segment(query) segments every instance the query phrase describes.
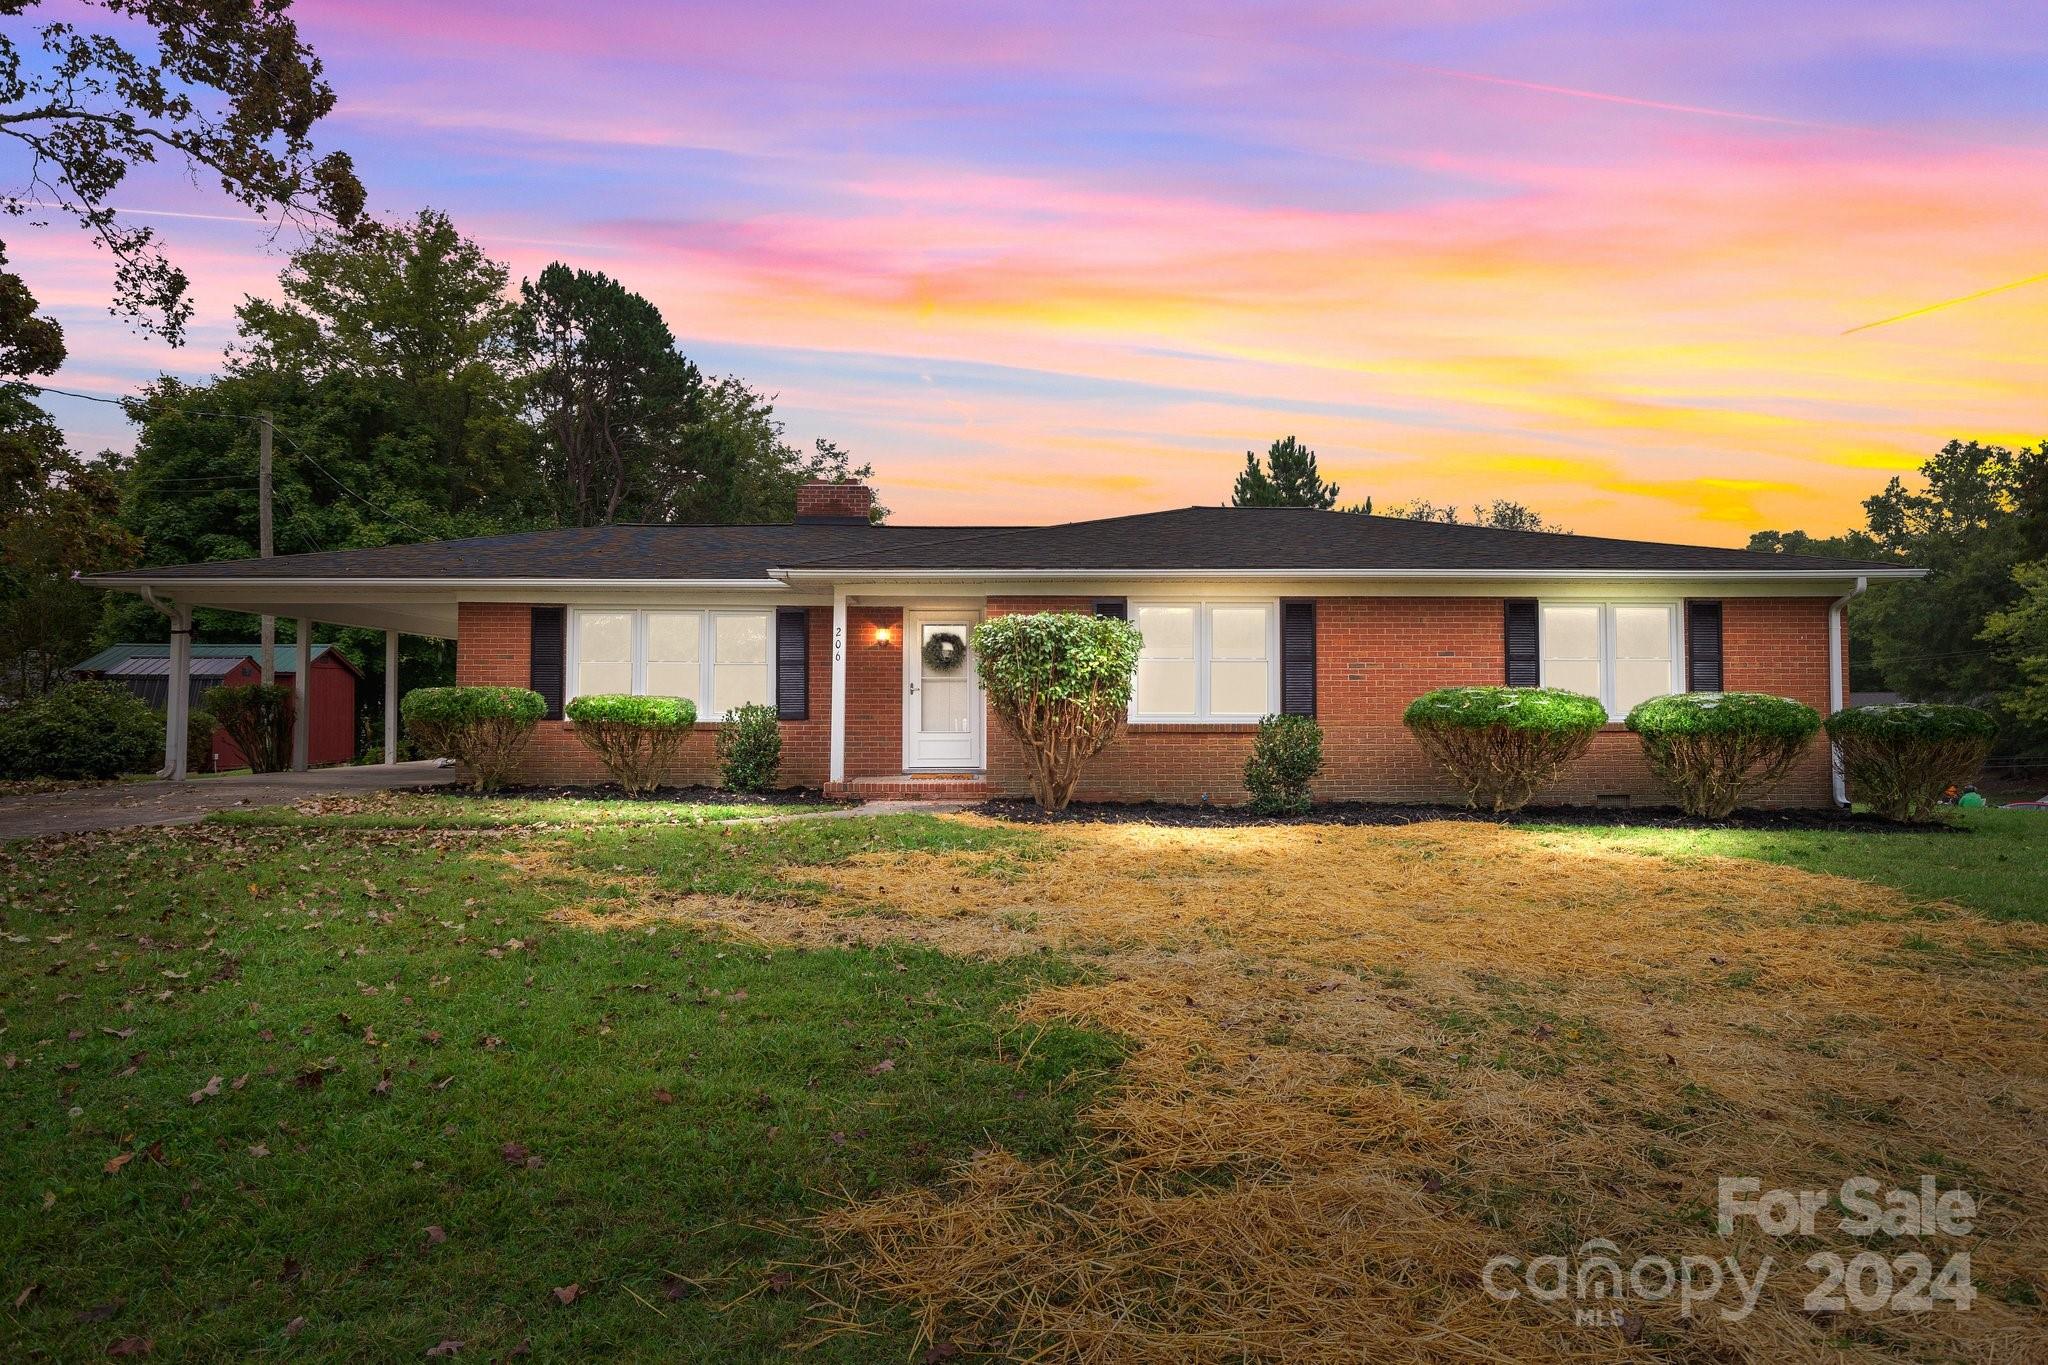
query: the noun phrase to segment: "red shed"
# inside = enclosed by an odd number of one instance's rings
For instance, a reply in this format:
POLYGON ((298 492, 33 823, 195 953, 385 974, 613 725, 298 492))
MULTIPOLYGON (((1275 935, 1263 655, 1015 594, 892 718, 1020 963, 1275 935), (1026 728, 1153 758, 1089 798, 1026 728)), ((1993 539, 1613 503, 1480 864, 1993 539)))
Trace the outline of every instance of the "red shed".
MULTIPOLYGON (((356 697, 360 674, 339 651, 327 644, 314 644, 308 763, 315 766, 351 762, 357 754, 356 697)), ((67 671, 73 679, 97 678, 120 684, 159 709, 166 704, 169 668, 168 643, 126 643, 111 646, 67 671)), ((249 684, 261 681, 258 644, 194 643, 190 685, 192 705, 204 707, 206 693, 216 686, 249 684)), ((195 771, 230 769, 246 766, 246 758, 223 730, 216 730, 209 756, 189 755, 190 764, 195 771)), ((293 687, 299 654, 296 645, 276 646, 276 682, 293 687)))

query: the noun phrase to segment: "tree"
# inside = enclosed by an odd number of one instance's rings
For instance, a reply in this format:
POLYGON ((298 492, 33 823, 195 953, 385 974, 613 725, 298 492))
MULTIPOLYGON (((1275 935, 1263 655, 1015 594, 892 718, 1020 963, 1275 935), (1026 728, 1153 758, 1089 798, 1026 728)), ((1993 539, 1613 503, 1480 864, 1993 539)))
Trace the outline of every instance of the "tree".
POLYGON ((1270 444, 1263 470, 1254 451, 1246 452, 1246 466, 1237 476, 1230 505, 1237 507, 1300 507, 1328 510, 1335 506, 1340 491, 1338 485, 1323 482, 1318 472, 1316 454, 1291 435, 1270 444))
POLYGON ((119 466, 112 458, 84 461, 67 449, 55 422, 23 393, 0 387, 0 700, 17 702, 43 693, 60 681, 63 670, 89 652, 98 608, 95 591, 74 581, 73 575, 120 568, 133 561, 138 545, 117 523, 119 466))
POLYGON ((2021 566, 2048 559, 2048 443, 2012 448, 1952 440, 1920 468, 1921 485, 1910 488, 1897 476, 1864 503, 1867 529, 1819 539, 1800 532, 1769 532, 1751 545, 1778 544, 1807 553, 1895 559, 1929 570, 1923 579, 1878 583, 1849 605, 1852 666, 1859 635, 1867 637, 1869 664, 1855 684, 1877 683, 1917 700, 1983 706, 2001 723, 2007 743, 2025 749, 2048 745, 2048 724, 2023 710, 2025 646, 2005 628, 1987 638, 1994 617, 2025 616, 2026 583, 2014 575, 2021 566))
POLYGON ((703 384, 697 368, 675 351, 673 337, 655 304, 600 273, 573 269, 557 261, 521 286, 520 349, 527 371, 532 414, 545 437, 546 474, 561 520, 579 527, 651 519, 673 493, 678 461, 701 403, 703 384))
MULTIPOLYGON (((147 30, 147 41, 127 46, 113 33, 84 33, 71 21, 48 22, 35 30, 36 57, 26 63, 12 36, 0 33, 0 135, 19 143, 30 156, 24 186, 0 198, 0 211, 39 222, 52 212, 74 219, 116 262, 114 310, 177 345, 192 311, 187 277, 162 255, 151 228, 125 225, 109 201, 135 167, 173 158, 194 176, 209 171, 229 197, 258 213, 277 212, 280 222, 324 220, 345 231, 360 220, 365 195, 345 152, 315 157, 310 129, 336 102, 317 58, 300 40, 286 0, 226 4, 216 0, 75 0, 147 30)), ((18 16, 38 0, 7 0, 0 12, 18 16)), ((0 355, 22 345, 17 333, 0 331, 0 355)), ((0 325, 32 313, 11 304, 0 309, 0 325)))
MULTIPOLYGON (((668 521, 731 524, 787 522, 793 518, 797 489, 807 482, 872 478, 872 465, 852 465, 850 456, 833 442, 819 438, 808 452, 787 442, 772 401, 736 377, 726 376, 708 384, 700 395, 696 418, 684 433, 656 519, 668 521)), ((871 515, 877 522, 887 516, 887 509, 877 506, 871 515)))
POLYGON ((2011 605, 1988 616, 1981 636, 1998 648, 2017 674, 2015 685, 2005 694, 2006 705, 2017 718, 2036 726, 2048 727, 2048 560, 2019 565, 2012 574, 2021 594, 2011 605))
POLYGON ((1497 499, 1486 505, 1474 504, 1469 507, 1469 520, 1457 504, 1437 504, 1427 499, 1417 499, 1389 509, 1388 515, 1403 519, 1511 530, 1569 534, 1568 529, 1548 521, 1543 514, 1513 500, 1497 499))
POLYGON ((38 302, 19 275, 5 270, 6 258, 4 247, 0 247, 0 375, 19 376, 54 373, 65 362, 66 350, 61 325, 38 312, 38 302))
POLYGON ((1031 756, 1031 791, 1042 808, 1054 813, 1068 806, 1084 762, 1097 754, 1120 732, 1126 716, 1141 642, 1137 631, 1122 620, 1075 613, 996 616, 977 625, 972 632, 977 668, 993 715, 1031 756))

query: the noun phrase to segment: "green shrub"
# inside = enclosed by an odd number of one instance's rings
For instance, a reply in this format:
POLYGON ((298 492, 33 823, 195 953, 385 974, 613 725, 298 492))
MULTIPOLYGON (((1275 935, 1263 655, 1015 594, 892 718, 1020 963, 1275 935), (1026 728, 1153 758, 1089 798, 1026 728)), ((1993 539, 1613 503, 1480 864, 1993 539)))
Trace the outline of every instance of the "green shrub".
POLYGON ((296 701, 292 686, 260 683, 217 687, 207 694, 207 707, 240 750, 254 773, 280 772, 289 766, 292 752, 292 732, 296 701))
POLYGON ((764 792, 774 788, 778 779, 782 753, 782 739, 777 708, 766 704, 749 704, 727 711, 716 740, 716 751, 720 766, 722 783, 729 791, 764 792))
POLYGON ((408 732, 421 753, 454 758, 469 771, 472 791, 495 790, 509 777, 538 722, 546 716, 546 701, 537 693, 523 688, 461 686, 416 689, 404 696, 400 712, 408 732))
POLYGON ((1934 815, 1946 788, 1973 780, 1990 752, 1998 729, 1988 713, 1968 706, 1914 703, 1849 707, 1830 716, 1825 723, 1852 794, 1888 820, 1924 820, 1934 815))
POLYGON ((1062 612, 1000 616, 979 623, 971 634, 979 676, 996 720, 1024 746, 1032 761, 1030 784, 1034 798, 1048 812, 1065 809, 1078 782, 1081 765, 1101 751, 1120 731, 1125 720, 1141 644, 1139 633, 1124 620, 1062 612))
POLYGON ((630 796, 654 790, 663 772, 673 765, 697 718, 694 703, 678 697, 595 694, 574 698, 564 710, 580 740, 592 751, 630 796))
POLYGON ((164 722, 162 715, 121 685, 101 681, 67 683, 0 715, 0 773, 12 778, 104 779, 154 769, 163 757, 164 722))
POLYGON ((1784 778, 1821 725, 1819 713, 1800 702, 1765 694, 1700 692, 1651 698, 1635 707, 1626 718, 1627 727, 1640 736, 1648 765, 1686 813, 1701 819, 1722 820, 1741 803, 1766 793, 1784 778))
POLYGON ((1405 710, 1403 720, 1427 754, 1445 770, 1473 806, 1485 805, 1496 812, 1518 809, 1589 746, 1592 735, 1607 721, 1603 707, 1594 697, 1555 689, 1485 686, 1440 689, 1416 698, 1405 710))
POLYGON ((1311 806, 1310 783, 1323 766, 1323 730, 1313 717, 1303 715, 1268 715, 1259 722, 1257 736, 1244 768, 1244 780, 1249 796, 1249 809, 1263 815, 1291 815, 1305 813, 1311 806))
POLYGON ((187 728, 187 765, 189 771, 202 773, 214 771, 213 741, 219 725, 211 712, 202 706, 188 709, 187 728))

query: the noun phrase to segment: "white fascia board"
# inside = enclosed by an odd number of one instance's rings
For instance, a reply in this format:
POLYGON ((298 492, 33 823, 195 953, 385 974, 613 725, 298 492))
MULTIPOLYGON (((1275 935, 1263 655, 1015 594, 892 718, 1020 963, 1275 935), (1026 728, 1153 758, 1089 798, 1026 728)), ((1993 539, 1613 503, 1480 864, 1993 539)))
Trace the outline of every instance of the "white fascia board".
POLYGON ((87 575, 78 580, 90 586, 117 590, 140 591, 145 587, 161 592, 174 592, 181 588, 265 590, 275 588, 328 591, 339 589, 400 589, 421 591, 490 589, 538 589, 733 590, 787 592, 788 583, 775 579, 751 580, 721 579, 666 579, 617 577, 578 579, 556 578, 399 578, 321 577, 303 578, 226 576, 218 577, 174 576, 157 579, 87 575))
POLYGON ((896 570, 854 572, 810 569, 770 570, 778 578, 788 582, 827 581, 848 583, 975 580, 997 583, 1016 581, 1094 581, 1112 579, 1163 580, 1191 579, 1214 580, 1253 579, 1356 581, 1431 581, 1558 580, 1562 581, 1675 580, 1776 582, 1850 582, 1856 579, 1911 579, 1924 577, 1928 571, 1920 568, 1819 570, 1589 569, 1424 569, 1402 570, 1231 569, 1176 570, 1127 568, 1094 569, 896 570))

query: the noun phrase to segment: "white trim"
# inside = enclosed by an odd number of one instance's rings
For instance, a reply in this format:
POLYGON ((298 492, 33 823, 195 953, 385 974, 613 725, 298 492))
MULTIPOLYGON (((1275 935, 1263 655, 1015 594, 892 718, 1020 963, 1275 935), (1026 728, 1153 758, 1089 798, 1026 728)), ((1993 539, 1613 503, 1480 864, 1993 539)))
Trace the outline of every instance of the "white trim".
POLYGON ((1127 720, 1132 725, 1205 724, 1229 724, 1255 722, 1279 709, 1280 669, 1279 598, 1244 598, 1210 597, 1191 599, 1127 597, 1125 618, 1136 628, 1141 608, 1185 608, 1194 611, 1195 712, 1191 714, 1145 714, 1139 710, 1139 691, 1134 681, 1127 720), (1211 710, 1212 634, 1211 616, 1215 608, 1257 606, 1266 611, 1267 709, 1253 714, 1216 713, 1211 710))
POLYGON ((1670 691, 1661 695, 1671 695, 1685 691, 1684 608, 1683 600, 1622 598, 1605 600, 1547 599, 1538 600, 1538 649, 1540 686, 1550 687, 1550 655, 1545 643, 1544 612, 1551 607, 1596 609, 1599 613, 1598 634, 1599 700, 1611 723, 1619 722, 1627 713, 1616 714, 1615 683, 1618 637, 1615 609, 1621 607, 1654 607, 1666 610, 1670 623, 1670 691))
POLYGON ((1641 569, 1332 569, 1307 566, 1283 569, 1250 569, 1238 568, 1180 569, 1113 567, 1056 569, 1016 568, 871 570, 854 567, 834 569, 771 569, 770 574, 780 581, 825 580, 849 582, 915 580, 982 580, 998 583, 1015 580, 1126 578, 1149 579, 1183 579, 1406 580, 1410 579, 1489 580, 1648 580, 1845 581, 1858 576, 1873 578, 1923 578, 1928 571, 1920 568, 1816 570, 1720 570, 1679 568, 1641 569))
POLYGON ((787 584, 777 579, 670 579, 626 577, 572 578, 497 577, 483 578, 441 577, 273 576, 171 576, 163 578, 141 578, 110 575, 84 575, 78 580, 90 586, 137 591, 146 586, 168 591, 179 587, 264 589, 274 587, 311 588, 381 588, 396 587, 426 589, 463 588, 506 589, 730 589, 752 591, 787 591, 787 584))
POLYGON ((581 619, 583 615, 622 615, 628 618, 629 644, 629 692, 634 695, 646 695, 650 615, 691 615, 698 618, 697 695, 690 700, 698 707, 698 723, 722 724, 722 713, 712 714, 716 692, 716 623, 722 617, 741 617, 766 620, 766 637, 764 671, 767 688, 765 703, 774 706, 778 642, 773 609, 678 605, 646 606, 578 606, 569 607, 565 629, 564 707, 580 695, 581 619))
POLYGON ((829 730, 829 781, 835 784, 843 782, 845 776, 846 676, 848 613, 847 595, 843 587, 835 587, 832 604, 830 725, 829 730))
MULTIPOLYGON (((1845 658, 1846 612, 1849 601, 1867 591, 1867 579, 1859 576, 1853 590, 1830 604, 1828 616, 1829 715, 1842 710, 1846 702, 1845 685, 1846 662, 1845 658)), ((1838 746, 1830 739, 1828 743, 1831 779, 1831 793, 1837 806, 1845 809, 1850 806, 1846 783, 1846 776, 1838 746)))

